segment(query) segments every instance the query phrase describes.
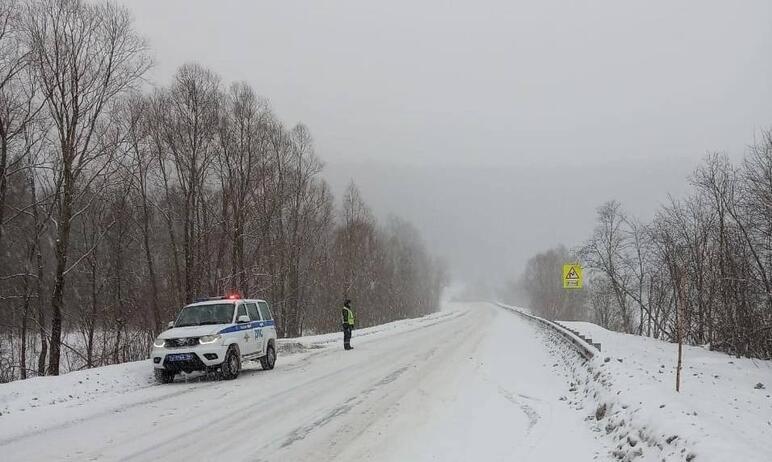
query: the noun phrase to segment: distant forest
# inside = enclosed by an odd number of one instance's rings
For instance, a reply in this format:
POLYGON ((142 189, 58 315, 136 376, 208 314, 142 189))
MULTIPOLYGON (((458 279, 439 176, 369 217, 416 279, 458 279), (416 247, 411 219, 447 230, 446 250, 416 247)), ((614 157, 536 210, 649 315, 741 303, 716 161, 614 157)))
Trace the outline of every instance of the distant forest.
POLYGON ((523 279, 513 287, 527 295, 534 310, 551 319, 570 319, 589 320, 609 329, 673 341, 679 340, 742 356, 772 359, 772 131, 763 131, 748 149, 743 160, 735 166, 725 154, 715 153, 708 156, 689 178, 692 191, 686 198, 670 198, 651 222, 645 223, 629 215, 618 201, 607 202, 598 208, 596 228, 587 241, 572 251, 560 246, 530 258, 523 279), (589 272, 588 282, 584 290, 562 290, 561 267, 563 262, 581 261, 589 272))
POLYGON ((435 312, 446 277, 442 266, 428 253, 415 227, 397 217, 379 225, 353 182, 337 205, 321 173, 324 165, 315 153, 310 130, 301 124, 286 127, 272 111, 269 103, 244 82, 225 84, 217 74, 198 64, 182 65, 165 87, 148 89, 144 77, 151 66, 147 42, 136 32, 129 11, 113 4, 65 0, 0 0, 0 382, 146 358, 153 339, 184 305, 199 297, 234 292, 270 301, 282 337, 332 331, 339 328, 342 298, 351 297, 360 327, 435 312))

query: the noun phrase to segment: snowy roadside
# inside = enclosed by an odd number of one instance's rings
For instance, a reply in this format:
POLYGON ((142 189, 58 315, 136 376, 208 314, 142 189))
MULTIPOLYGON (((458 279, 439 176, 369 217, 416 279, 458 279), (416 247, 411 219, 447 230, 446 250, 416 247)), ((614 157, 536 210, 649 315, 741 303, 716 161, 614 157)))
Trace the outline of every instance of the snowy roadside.
MULTIPOLYGON (((174 395, 183 394, 217 382, 199 373, 184 375, 176 386, 157 386, 153 376, 153 367, 149 360, 138 361, 72 372, 58 376, 40 377, 0 384, 0 441, 17 435, 65 424, 86 404, 92 415, 116 412, 128 406, 161 400, 174 395)), ((276 369, 290 368, 322 352, 341 347, 341 333, 332 333, 312 336, 279 340, 279 360, 276 369)), ((458 312, 441 311, 421 318, 408 319, 354 331, 354 345, 428 326, 462 314, 458 312)), ((258 363, 246 362, 243 371, 248 374, 260 368, 258 363)), ((79 419, 90 417, 78 414, 79 419)))
MULTIPOLYGON (((595 431, 611 438, 614 448, 611 452, 616 459, 627 461, 715 461, 740 460, 744 462, 769 461, 772 453, 772 401, 770 389, 772 382, 772 362, 733 358, 723 353, 711 352, 699 347, 685 347, 681 394, 674 391, 676 346, 659 340, 609 331, 591 323, 581 322, 557 322, 563 327, 601 344, 601 352, 589 347, 596 355, 588 361, 554 329, 543 329, 546 346, 556 360, 552 368, 566 375, 569 393, 561 399, 576 410, 586 413, 586 419, 595 431)), ((524 309, 501 305, 511 310, 529 313, 524 309)))
POLYGON ((580 322, 560 322, 564 326, 601 343, 602 352, 592 361, 580 367, 575 364, 572 368, 577 384, 573 399, 575 405, 593 408, 606 405, 606 417, 596 424, 617 439, 620 454, 659 452, 669 460, 677 459, 703 461, 769 461, 772 455, 772 362, 738 358, 698 347, 684 346, 681 392, 675 393, 675 369, 676 345, 650 338, 612 332, 590 323, 580 322), (644 441, 651 449, 639 449, 638 440, 644 441), (675 454, 669 448, 680 447, 675 454))
POLYGON ((593 430, 610 440, 612 456, 621 461, 661 462, 691 461, 695 458, 692 441, 684 436, 679 427, 673 427, 648 415, 646 408, 635 393, 624 394, 614 385, 619 371, 611 371, 602 353, 589 360, 582 357, 555 332, 545 329, 544 334, 546 347, 555 360, 552 369, 565 375, 568 386, 568 393, 560 398, 572 408, 584 414, 586 420, 593 430))

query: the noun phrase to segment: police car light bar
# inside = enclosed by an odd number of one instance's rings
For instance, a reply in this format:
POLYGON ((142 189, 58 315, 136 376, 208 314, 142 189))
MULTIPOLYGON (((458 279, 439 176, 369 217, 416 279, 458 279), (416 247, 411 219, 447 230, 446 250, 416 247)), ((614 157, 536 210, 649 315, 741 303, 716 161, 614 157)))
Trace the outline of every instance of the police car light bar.
POLYGON ((206 297, 202 297, 195 299, 194 303, 209 301, 224 300, 237 300, 241 298, 239 294, 229 294, 231 295, 224 296, 206 297))
POLYGON ((199 297, 194 300, 194 303, 196 303, 208 301, 213 300, 218 298, 214 297, 216 298, 208 297, 199 297))

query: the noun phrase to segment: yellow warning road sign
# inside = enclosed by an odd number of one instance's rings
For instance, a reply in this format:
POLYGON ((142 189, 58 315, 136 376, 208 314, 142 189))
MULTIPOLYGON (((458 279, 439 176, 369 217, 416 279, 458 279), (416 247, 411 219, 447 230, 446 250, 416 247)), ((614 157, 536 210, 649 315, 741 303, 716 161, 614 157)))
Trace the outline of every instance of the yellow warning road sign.
POLYGON ((563 287, 565 289, 578 289, 582 288, 583 282, 583 271, 582 267, 578 264, 564 264, 562 273, 563 287))

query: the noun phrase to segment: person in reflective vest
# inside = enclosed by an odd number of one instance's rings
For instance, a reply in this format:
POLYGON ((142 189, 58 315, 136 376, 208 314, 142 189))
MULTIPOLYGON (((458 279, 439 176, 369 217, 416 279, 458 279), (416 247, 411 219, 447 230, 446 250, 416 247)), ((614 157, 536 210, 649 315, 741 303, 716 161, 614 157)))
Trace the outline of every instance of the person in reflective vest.
POLYGON ((355 320, 353 312, 351 309, 351 300, 345 299, 342 310, 342 324, 344 336, 344 349, 349 350, 353 349, 350 343, 355 320))

